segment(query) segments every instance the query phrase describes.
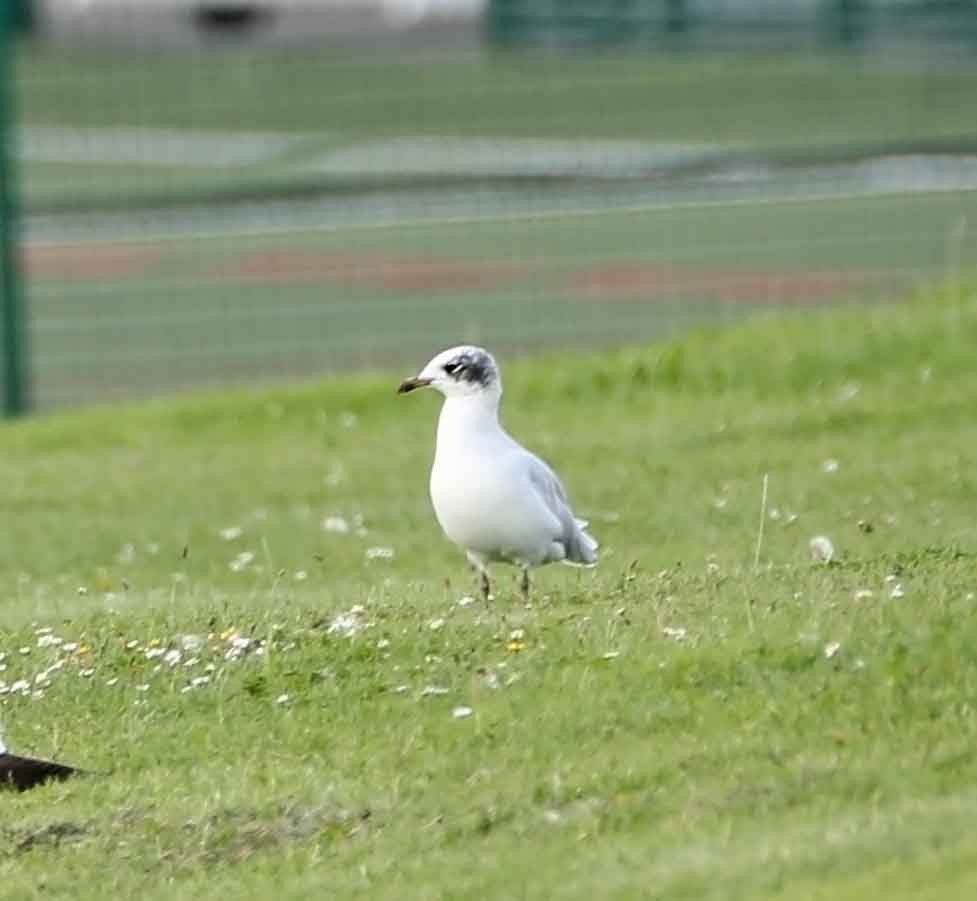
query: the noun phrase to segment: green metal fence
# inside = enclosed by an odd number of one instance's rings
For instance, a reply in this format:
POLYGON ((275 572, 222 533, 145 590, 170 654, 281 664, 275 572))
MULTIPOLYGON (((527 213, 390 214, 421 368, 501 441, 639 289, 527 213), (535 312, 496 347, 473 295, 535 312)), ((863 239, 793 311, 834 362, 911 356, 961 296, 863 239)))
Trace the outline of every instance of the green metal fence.
POLYGON ((828 48, 856 49, 872 42, 924 43, 935 40, 977 49, 977 3, 972 0, 781 0, 769 2, 726 0, 490 0, 487 24, 492 41, 500 46, 598 47, 621 46, 655 46, 685 49, 749 44, 771 46, 819 45, 828 48))
MULTIPOLYGON (((6 410, 97 402, 259 380, 307 378, 355 366, 413 365, 439 346, 473 339, 505 353, 636 342, 780 307, 800 309, 897 297, 919 284, 973 271, 977 255, 977 68, 934 36, 930 54, 876 42, 879 33, 834 4, 859 53, 783 52, 795 33, 753 30, 751 52, 541 52, 529 42, 514 54, 484 45, 485 21, 379 22, 339 42, 337 20, 311 16, 289 25, 288 10, 226 36, 200 31, 191 18, 145 19, 177 4, 64 4, 66 26, 40 16, 11 60, 8 17, 2 61, 16 76, 2 81, 17 109, 16 129, 3 131, 3 148, 16 148, 21 223, 8 190, 4 236, 22 235, 20 253, 4 253, 4 391, 6 410), (18 301, 17 263, 25 271, 23 306, 18 301), (110 6, 125 17, 98 18, 110 6)), ((709 3, 529 4, 506 7, 537 10, 541 36, 572 6, 580 44, 596 26, 604 42, 632 34, 619 21, 654 7, 656 26, 683 47, 699 47, 709 3)), ((494 30, 503 3, 488 8, 494 30)))
POLYGON ((0 7, 0 303, 2 307, 3 409, 6 416, 17 416, 28 408, 28 366, 27 341, 18 254, 18 220, 16 175, 13 157, 13 50, 16 36, 25 30, 29 22, 28 5, 15 2, 0 7))

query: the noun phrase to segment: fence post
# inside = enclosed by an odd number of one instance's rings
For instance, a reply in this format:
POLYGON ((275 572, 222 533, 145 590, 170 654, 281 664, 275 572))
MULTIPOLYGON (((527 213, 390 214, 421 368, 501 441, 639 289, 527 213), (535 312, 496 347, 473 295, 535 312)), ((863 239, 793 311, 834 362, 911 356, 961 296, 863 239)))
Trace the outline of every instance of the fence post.
POLYGON ((25 413, 29 406, 28 354, 24 305, 18 255, 18 225, 17 188, 15 182, 13 88, 15 42, 18 26, 25 25, 28 6, 15 1, 0 3, 0 114, 0 316, 2 320, 3 386, 3 410, 5 415, 11 417, 25 413))

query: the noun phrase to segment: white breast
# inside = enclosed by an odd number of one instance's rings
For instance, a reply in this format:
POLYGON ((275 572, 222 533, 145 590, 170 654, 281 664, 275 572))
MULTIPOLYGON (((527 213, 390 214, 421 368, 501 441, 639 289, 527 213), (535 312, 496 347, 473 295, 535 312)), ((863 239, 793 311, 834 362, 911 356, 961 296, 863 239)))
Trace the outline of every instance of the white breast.
POLYGON ((466 550, 474 551, 490 559, 520 562, 535 565, 552 558, 554 541, 561 535, 561 523, 547 507, 530 480, 526 452, 506 435, 496 423, 493 430, 483 430, 478 434, 456 432, 446 437, 444 427, 439 427, 439 439, 430 481, 431 497, 437 519, 448 538, 466 550))

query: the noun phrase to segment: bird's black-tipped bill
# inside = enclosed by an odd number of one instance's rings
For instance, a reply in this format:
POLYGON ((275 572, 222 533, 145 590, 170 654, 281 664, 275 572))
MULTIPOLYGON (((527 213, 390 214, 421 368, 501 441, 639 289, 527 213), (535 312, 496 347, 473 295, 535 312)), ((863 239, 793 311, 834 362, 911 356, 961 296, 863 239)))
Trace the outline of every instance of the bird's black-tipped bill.
POLYGON ((425 378, 413 377, 403 380, 399 385, 397 394, 405 394, 411 392, 417 389, 429 386, 432 380, 425 378))
POLYGON ((76 768, 44 760, 21 757, 0 752, 0 789, 11 789, 17 791, 25 791, 43 783, 54 780, 63 780, 80 773, 76 768))

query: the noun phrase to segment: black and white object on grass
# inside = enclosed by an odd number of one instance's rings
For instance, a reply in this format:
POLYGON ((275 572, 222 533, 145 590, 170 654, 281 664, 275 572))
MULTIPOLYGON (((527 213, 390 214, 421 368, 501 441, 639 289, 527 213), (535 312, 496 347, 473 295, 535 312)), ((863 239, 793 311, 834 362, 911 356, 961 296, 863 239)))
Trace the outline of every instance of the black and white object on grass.
POLYGON ((490 590, 488 564, 496 562, 508 563, 522 569, 522 591, 528 597, 530 569, 555 561, 587 567, 597 564, 597 541, 585 531, 588 523, 573 516, 564 486, 549 466, 510 437, 499 423, 498 412, 502 391, 498 367, 490 353, 476 346, 458 346, 439 353, 415 376, 402 381, 398 394, 430 386, 445 396, 438 424, 436 451, 430 479, 430 493, 436 517, 447 537, 465 551, 470 562, 480 575, 483 595, 487 598, 490 590))
POLYGON ((10 754, 0 738, 0 789, 25 791, 52 780, 63 780, 80 772, 77 768, 49 761, 10 754))

